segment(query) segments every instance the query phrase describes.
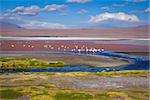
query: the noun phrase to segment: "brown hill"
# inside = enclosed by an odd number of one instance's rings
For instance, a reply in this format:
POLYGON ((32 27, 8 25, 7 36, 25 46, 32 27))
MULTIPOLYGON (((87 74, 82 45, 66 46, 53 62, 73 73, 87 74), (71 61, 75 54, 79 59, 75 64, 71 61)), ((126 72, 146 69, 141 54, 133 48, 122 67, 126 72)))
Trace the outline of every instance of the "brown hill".
POLYGON ((0 32, 1 36, 54 36, 77 37, 93 37, 110 38, 148 38, 149 34, 148 35, 150 27, 148 26, 142 26, 130 28, 108 28, 92 29, 53 29, 41 30, 29 29, 25 29, 20 27, 16 25, 13 26, 13 24, 9 25, 8 23, 4 25, 3 25, 4 23, 1 24, 0 32))

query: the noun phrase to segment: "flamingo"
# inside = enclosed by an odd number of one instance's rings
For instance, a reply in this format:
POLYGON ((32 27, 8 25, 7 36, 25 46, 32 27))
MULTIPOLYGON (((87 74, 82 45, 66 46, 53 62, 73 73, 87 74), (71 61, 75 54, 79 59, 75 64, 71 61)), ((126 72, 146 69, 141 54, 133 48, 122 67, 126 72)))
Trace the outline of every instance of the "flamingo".
POLYGON ((101 51, 102 52, 106 51, 102 48, 101 51))
POLYGON ((59 52, 60 48, 61 47, 57 48, 59 52))
POLYGON ((77 49, 77 50, 80 54, 81 50, 81 49, 77 49))
POLYGON ((44 45, 45 48, 49 47, 47 46, 49 45, 44 45))
POLYGON ((34 48, 34 46, 31 46, 31 48, 34 48))
POLYGON ((15 47, 12 43, 11 47, 14 48, 15 47))
POLYGON ((23 45, 23 47, 26 47, 26 45, 23 45))
POLYGON ((29 44, 28 47, 31 47, 29 44))

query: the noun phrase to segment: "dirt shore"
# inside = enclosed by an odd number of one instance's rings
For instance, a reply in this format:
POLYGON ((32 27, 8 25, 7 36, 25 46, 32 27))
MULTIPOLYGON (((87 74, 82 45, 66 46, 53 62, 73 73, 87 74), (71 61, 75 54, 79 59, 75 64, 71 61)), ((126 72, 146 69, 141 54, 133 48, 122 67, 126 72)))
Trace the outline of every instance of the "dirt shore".
POLYGON ((121 53, 130 55, 141 56, 150 56, 150 53, 148 52, 118 52, 116 53, 121 53))
POLYGON ((60 61, 64 62, 68 64, 79 65, 86 65, 96 67, 113 67, 122 65, 126 65, 129 64, 127 60, 123 59, 115 58, 100 56, 102 57, 87 56, 89 55, 86 56, 80 55, 67 54, 55 53, 51 53, 43 54, 35 53, 33 54, 0 54, 1 57, 8 57, 23 58, 35 58, 39 60, 50 61, 60 61))

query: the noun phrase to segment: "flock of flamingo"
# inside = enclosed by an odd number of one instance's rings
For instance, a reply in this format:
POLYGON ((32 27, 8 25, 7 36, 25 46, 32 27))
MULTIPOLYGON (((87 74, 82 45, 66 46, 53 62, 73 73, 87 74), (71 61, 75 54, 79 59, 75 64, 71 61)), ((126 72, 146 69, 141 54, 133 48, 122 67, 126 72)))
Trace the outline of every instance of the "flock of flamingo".
MULTIPOLYGON (((58 51, 64 52, 67 51, 78 52, 79 53, 83 51, 86 52, 91 52, 96 53, 97 52, 101 52, 105 51, 104 48, 100 48, 90 47, 84 45, 80 45, 80 46, 77 44, 73 44, 70 46, 68 46, 64 44, 59 44, 58 46, 58 44, 54 46, 50 44, 44 44, 40 46, 43 46, 39 48, 43 48, 43 50, 58 51)), ((32 49, 37 48, 36 45, 26 44, 22 44, 22 48, 28 48, 32 49)), ((13 44, 9 45, 12 47, 10 48, 14 48, 18 45, 13 44)))

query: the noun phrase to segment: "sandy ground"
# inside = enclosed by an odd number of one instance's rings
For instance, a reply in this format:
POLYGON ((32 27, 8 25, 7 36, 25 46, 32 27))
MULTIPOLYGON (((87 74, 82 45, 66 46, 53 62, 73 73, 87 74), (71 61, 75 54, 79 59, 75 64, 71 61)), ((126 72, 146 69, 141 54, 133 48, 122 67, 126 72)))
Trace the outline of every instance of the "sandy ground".
POLYGON ((54 53, 40 54, 37 53, 33 54, 0 54, 1 57, 7 57, 5 56, 9 57, 22 58, 35 58, 40 60, 49 61, 62 61, 68 64, 72 64, 81 65, 79 64, 87 65, 95 67, 113 67, 122 65, 126 65, 129 64, 127 60, 125 60, 117 58, 103 57, 102 55, 102 57, 86 56, 77 55, 67 54, 54 53))

